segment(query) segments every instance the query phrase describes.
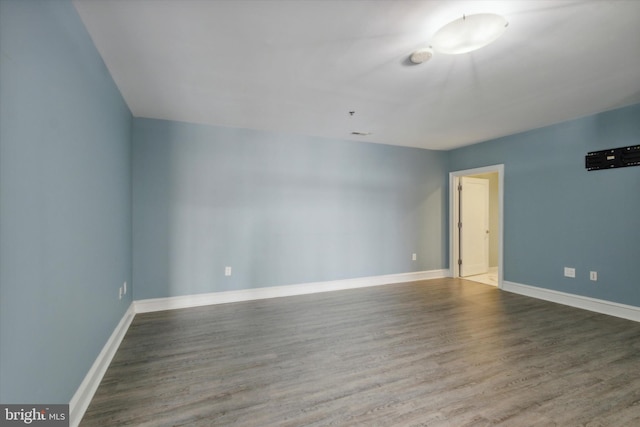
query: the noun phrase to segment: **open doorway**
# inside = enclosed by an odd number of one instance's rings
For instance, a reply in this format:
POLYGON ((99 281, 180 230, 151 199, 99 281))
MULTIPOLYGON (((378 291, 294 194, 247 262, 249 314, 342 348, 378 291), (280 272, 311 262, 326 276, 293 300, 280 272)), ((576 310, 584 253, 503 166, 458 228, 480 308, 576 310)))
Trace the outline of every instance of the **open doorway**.
POLYGON ((450 173, 450 269, 453 277, 462 277, 502 288, 503 268, 503 177, 504 165, 497 165, 460 171, 450 173))

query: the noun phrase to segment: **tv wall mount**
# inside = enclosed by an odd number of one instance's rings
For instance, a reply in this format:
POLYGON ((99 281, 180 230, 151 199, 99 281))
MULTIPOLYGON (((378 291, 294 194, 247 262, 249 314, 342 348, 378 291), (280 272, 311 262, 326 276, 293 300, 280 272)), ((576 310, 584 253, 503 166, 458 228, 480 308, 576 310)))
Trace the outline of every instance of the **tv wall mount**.
POLYGON ((585 156, 585 166, 588 171, 600 170, 634 166, 640 166, 640 145, 631 146, 604 150, 600 151, 590 152, 585 156))

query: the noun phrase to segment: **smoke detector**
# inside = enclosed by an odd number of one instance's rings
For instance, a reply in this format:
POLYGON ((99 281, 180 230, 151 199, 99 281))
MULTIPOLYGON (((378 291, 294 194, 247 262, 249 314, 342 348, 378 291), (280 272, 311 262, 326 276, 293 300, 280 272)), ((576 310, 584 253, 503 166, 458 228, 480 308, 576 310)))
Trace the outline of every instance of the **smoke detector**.
POLYGON ((433 55, 433 51, 430 46, 426 48, 423 48, 419 49, 412 53, 410 57, 411 62, 415 64, 420 64, 427 61, 431 59, 433 55))

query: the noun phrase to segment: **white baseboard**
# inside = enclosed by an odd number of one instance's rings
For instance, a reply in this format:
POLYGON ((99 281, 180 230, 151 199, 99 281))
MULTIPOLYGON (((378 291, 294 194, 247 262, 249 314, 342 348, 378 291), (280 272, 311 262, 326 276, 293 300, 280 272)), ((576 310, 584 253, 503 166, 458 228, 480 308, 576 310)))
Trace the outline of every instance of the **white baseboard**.
POLYGON ((506 281, 503 281, 503 290, 531 297, 574 307, 608 315, 635 321, 640 323, 640 307, 632 306, 568 293, 506 281))
POLYGON ((94 395, 106 371, 129 327, 135 315, 134 304, 132 303, 118 324, 91 367, 69 403, 69 417, 70 427, 74 427, 78 426, 94 395))
POLYGON ((369 277, 299 284, 283 286, 248 289, 162 298, 139 300, 134 302, 136 313, 141 313, 218 304, 300 295, 384 285, 448 277, 450 273, 448 269, 436 270, 397 274, 369 277))

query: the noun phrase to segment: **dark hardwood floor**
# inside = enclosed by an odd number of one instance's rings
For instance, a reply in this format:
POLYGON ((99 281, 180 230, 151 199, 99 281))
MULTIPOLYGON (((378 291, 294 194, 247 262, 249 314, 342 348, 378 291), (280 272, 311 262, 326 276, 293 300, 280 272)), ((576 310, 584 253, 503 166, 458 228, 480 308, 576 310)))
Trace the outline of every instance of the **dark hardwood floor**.
POLYGON ((80 425, 85 426, 572 426, 640 426, 640 324, 500 291, 493 287, 457 279, 440 279, 412 283, 143 314, 137 314, 80 425))

